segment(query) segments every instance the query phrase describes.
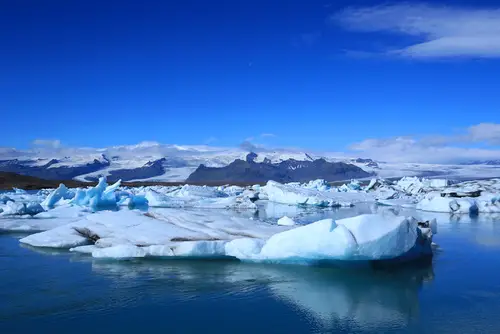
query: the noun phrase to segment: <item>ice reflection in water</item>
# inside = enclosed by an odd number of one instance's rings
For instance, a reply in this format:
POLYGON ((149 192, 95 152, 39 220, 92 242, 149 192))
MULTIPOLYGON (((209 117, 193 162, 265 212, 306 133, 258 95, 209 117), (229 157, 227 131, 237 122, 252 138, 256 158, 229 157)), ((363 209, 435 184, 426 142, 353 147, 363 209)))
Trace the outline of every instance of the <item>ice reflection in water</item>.
POLYGON ((316 268, 279 265, 265 265, 243 264, 235 262, 162 261, 143 261, 135 263, 128 263, 93 261, 92 266, 93 271, 112 279, 116 285, 127 289, 129 294, 131 288, 147 295, 158 296, 164 294, 166 289, 174 289, 177 297, 183 302, 198 298, 204 293, 209 294, 215 292, 218 299, 228 295, 244 297, 250 293, 254 294, 260 291, 266 291, 279 301, 291 306, 302 315, 312 319, 320 327, 325 329, 348 325, 365 329, 380 330, 386 327, 405 326, 411 321, 417 320, 419 315, 419 304, 418 293, 423 284, 432 280, 434 276, 431 264, 407 267, 396 271, 374 271, 370 270, 354 271, 339 270, 331 268, 316 268))

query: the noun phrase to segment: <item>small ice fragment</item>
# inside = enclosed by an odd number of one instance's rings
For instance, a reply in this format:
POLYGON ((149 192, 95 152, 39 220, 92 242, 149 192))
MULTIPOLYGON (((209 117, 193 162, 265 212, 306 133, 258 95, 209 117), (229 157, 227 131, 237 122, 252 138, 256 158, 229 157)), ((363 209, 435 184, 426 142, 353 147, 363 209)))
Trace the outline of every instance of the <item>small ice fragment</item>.
POLYGON ((284 216, 278 220, 277 223, 278 225, 287 226, 292 226, 296 224, 295 221, 287 216, 284 216))

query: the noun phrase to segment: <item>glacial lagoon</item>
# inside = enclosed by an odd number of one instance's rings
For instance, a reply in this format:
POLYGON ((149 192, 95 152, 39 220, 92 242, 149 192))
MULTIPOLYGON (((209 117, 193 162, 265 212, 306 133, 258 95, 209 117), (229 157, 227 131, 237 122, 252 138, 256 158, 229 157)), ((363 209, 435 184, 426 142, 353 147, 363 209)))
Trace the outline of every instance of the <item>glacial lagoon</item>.
MULTIPOLYGON (((464 215, 425 213, 426 218, 436 217, 439 231, 434 240, 438 245, 431 263, 418 263, 395 269, 353 270, 304 266, 241 263, 237 261, 163 260, 138 259, 126 261, 98 259, 65 251, 35 248, 21 245, 18 239, 27 235, 8 233, 0 234, 0 333, 48 332, 53 333, 133 333, 142 332, 197 333, 433 333, 494 333, 500 328, 500 288, 498 260, 500 256, 500 221, 497 216, 483 214, 475 218, 464 215)), ((358 205, 354 208, 330 209, 298 209, 290 206, 270 205, 259 210, 259 214, 271 217, 288 214, 303 223, 329 217, 337 219, 380 210, 391 210, 396 214, 407 215, 402 209, 358 205)))

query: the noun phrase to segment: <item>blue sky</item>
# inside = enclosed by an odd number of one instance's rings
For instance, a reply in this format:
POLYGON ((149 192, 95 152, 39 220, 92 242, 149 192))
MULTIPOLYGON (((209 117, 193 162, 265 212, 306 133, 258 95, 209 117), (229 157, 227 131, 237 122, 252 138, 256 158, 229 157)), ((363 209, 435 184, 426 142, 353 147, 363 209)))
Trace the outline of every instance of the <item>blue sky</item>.
POLYGON ((419 145, 428 145, 431 137, 433 145, 449 145, 496 150, 500 141, 500 93, 500 11, 493 2, 471 1, 384 3, 369 1, 206 1, 202 0, 174 1, 34 1, 2 1, 0 8, 1 53, 0 106, 3 126, 1 146, 27 148, 35 140, 58 139, 63 145, 100 147, 151 141, 166 143, 236 146, 245 140, 276 147, 302 147, 320 150, 339 151, 351 148, 380 149, 380 141, 402 137, 416 139, 419 145), (470 126, 486 124, 493 137, 472 140, 470 126))

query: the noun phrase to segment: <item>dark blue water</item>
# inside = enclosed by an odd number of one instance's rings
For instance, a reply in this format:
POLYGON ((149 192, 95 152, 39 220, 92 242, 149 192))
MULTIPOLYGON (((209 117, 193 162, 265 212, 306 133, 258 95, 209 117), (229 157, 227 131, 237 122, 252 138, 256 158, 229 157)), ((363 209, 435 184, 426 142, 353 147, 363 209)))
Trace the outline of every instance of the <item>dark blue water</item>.
POLYGON ((432 263, 392 270, 350 271, 328 268, 245 264, 228 261, 139 261, 125 262, 97 261, 87 257, 63 252, 42 252, 20 246, 16 236, 7 234, 0 235, 0 333, 249 333, 500 333, 500 221, 486 217, 482 220, 472 220, 466 217, 445 220, 441 217, 439 234, 434 238, 440 247, 432 263))

